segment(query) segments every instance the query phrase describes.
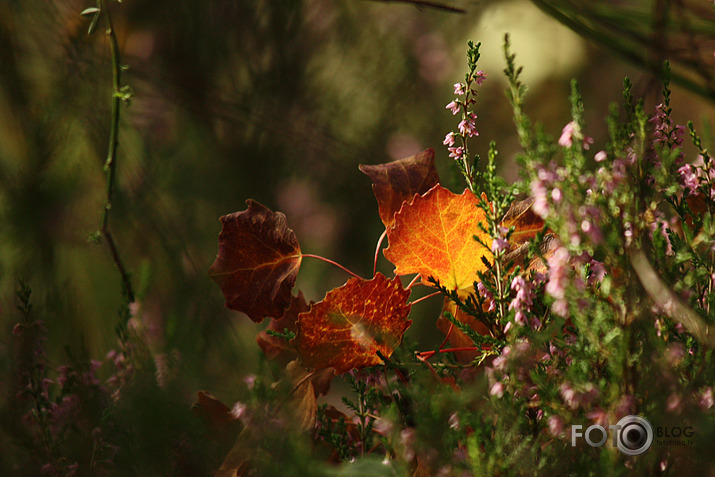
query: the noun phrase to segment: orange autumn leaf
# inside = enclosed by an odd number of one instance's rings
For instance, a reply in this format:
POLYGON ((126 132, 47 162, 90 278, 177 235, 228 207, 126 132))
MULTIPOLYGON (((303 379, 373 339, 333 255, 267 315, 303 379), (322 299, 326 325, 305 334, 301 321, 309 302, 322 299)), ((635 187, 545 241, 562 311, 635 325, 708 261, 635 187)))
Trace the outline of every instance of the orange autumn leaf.
POLYGON ((373 180, 373 191, 377 199, 380 218, 386 227, 392 226, 394 222, 394 216, 400 209, 403 203, 411 201, 415 194, 422 194, 439 183, 438 173, 434 165, 434 150, 428 149, 420 153, 410 157, 384 164, 372 165, 360 165, 359 169, 373 180))
POLYGON ((222 229, 219 238, 219 252, 209 271, 210 276, 218 283, 224 295, 227 308, 244 312, 255 322, 261 322, 265 316, 281 317, 291 302, 291 293, 302 258, 300 247, 292 229, 288 228, 284 214, 276 212, 253 200, 247 200, 248 209, 221 217, 222 229))
POLYGON ((342 374, 352 369, 366 367, 382 363, 378 351, 388 358, 400 343, 403 335, 412 322, 407 319, 411 306, 407 302, 410 292, 402 287, 399 278, 389 279, 379 273, 372 279, 351 278, 346 284, 327 293, 322 301, 312 305, 310 311, 299 315, 298 322, 297 348, 306 366, 314 369, 333 368, 336 374, 342 374))
POLYGON ((491 251, 472 238, 477 235, 485 243, 491 245, 491 238, 480 229, 479 222, 485 222, 485 212, 477 206, 478 198, 467 189, 460 195, 454 194, 438 184, 423 195, 417 196, 409 203, 405 203, 395 217, 394 227, 388 229, 389 246, 384 252, 385 257, 395 265, 395 274, 400 275, 419 273, 424 284, 428 284, 427 278, 432 276, 448 289, 461 289, 470 287, 477 278, 476 272, 487 270, 483 259, 491 260, 491 251))

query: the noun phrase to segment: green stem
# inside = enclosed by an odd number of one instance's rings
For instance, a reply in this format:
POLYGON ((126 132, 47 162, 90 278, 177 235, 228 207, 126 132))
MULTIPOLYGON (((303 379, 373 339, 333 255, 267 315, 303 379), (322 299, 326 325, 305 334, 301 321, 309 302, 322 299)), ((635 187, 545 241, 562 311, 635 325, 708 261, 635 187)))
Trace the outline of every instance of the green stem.
POLYGON ((134 302, 135 298, 129 275, 122 261, 112 235, 109 229, 109 216, 115 189, 118 139, 121 99, 121 59, 117 39, 113 27, 110 10, 107 8, 105 0, 100 0, 100 7, 106 19, 107 25, 106 33, 109 38, 112 62, 112 91, 111 120, 108 149, 104 169, 107 175, 106 196, 101 218, 99 231, 110 251, 113 260, 119 272, 129 302, 134 302))

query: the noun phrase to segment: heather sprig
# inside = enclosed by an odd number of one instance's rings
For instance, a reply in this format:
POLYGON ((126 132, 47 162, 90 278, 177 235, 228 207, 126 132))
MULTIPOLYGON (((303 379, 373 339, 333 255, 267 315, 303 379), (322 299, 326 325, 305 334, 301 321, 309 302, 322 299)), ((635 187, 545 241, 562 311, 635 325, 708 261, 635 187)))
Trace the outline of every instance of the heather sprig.
POLYGON ((478 92, 476 88, 482 85, 486 78, 486 73, 476 68, 480 56, 479 49, 482 44, 469 41, 467 53, 468 67, 464 82, 454 83, 454 94, 458 96, 445 107, 455 115, 460 115, 461 119, 456 132, 452 131, 446 135, 443 144, 448 147, 449 157, 454 159, 457 166, 464 176, 469 188, 474 192, 476 187, 476 171, 479 159, 478 155, 471 155, 469 149, 469 138, 479 136, 476 126, 477 115, 473 112, 473 106, 476 102, 478 92))

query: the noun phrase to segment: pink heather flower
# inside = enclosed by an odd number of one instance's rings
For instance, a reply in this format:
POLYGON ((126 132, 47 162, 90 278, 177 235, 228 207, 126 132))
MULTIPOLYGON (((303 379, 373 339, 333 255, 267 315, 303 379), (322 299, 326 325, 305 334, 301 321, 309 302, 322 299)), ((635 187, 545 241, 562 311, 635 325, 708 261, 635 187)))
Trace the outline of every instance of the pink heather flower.
POLYGON ((413 460, 415 456, 414 449, 414 445, 416 438, 416 432, 414 428, 407 428, 402 430, 400 434, 400 441, 404 449, 404 456, 405 460, 409 462, 413 460))
POLYGON ((457 159, 461 158, 464 154, 464 148, 461 146, 457 147, 449 147, 448 150, 450 152, 449 157, 452 158, 457 159))
POLYGON ((715 405, 715 401, 713 395, 713 387, 707 387, 700 396, 698 404, 704 410, 711 409, 715 405))
POLYGON ((472 113, 469 113, 468 117, 464 119, 459 123, 458 128, 461 134, 465 136, 471 137, 480 135, 476 129, 475 121, 477 118, 476 114, 472 113))
POLYGON ((664 144, 671 142, 673 147, 678 147, 682 145, 685 132, 684 126, 680 125, 673 126, 671 121, 667 114, 665 105, 661 103, 656 107, 656 111, 653 117, 649 120, 654 126, 653 138, 655 143, 664 144))
POLYGON ((491 395, 500 398, 503 396, 504 392, 504 385, 500 382, 495 382, 491 387, 489 393, 491 395))
POLYGON ((488 305, 488 311, 492 311, 495 310, 495 304, 493 294, 484 286, 482 282, 477 283, 477 290, 479 294, 484 300, 488 305))
POLYGON ((604 151, 602 150, 595 154, 594 159, 596 162, 600 162, 604 161, 607 157, 607 153, 604 151))
MULTIPOLYGON (((512 280, 511 289, 516 291, 516 296, 510 303, 509 310, 516 310, 515 322, 522 326, 526 326, 527 322, 526 315, 531 309, 533 302, 534 294, 531 283, 525 280, 523 276, 518 275, 512 280)), ((531 323, 537 327, 540 323, 531 323)))
POLYGON ((551 196, 554 203, 558 203, 561 202, 563 194, 560 188, 553 188, 551 192, 551 196))
POLYGON ((617 419, 619 419, 627 415, 632 415, 635 411, 635 407, 636 401, 634 396, 625 394, 621 397, 619 401, 615 410, 615 414, 617 419))
POLYGON ((503 252, 509 250, 509 245, 508 241, 504 238, 495 238, 492 242, 491 249, 493 253, 498 255, 503 252))
POLYGON ((591 285, 602 282, 605 276, 606 272, 605 267, 602 262, 592 259, 590 262, 590 274, 588 278, 588 284, 591 285))
POLYGON ((673 412, 680 413, 682 406, 682 398, 676 393, 672 393, 668 398, 666 402, 666 408, 668 412, 673 412))
POLYGON ((565 297, 565 289, 567 284, 568 274, 568 269, 569 253, 564 247, 560 247, 547 259, 550 274, 548 283, 546 285, 546 292, 554 298, 561 299, 565 297))
POLYGON ((672 364, 676 365, 680 363, 685 356, 685 349, 681 343, 673 343, 667 348, 666 353, 667 358, 672 364))
POLYGON ((563 432, 563 428, 564 424, 562 418, 558 416, 552 415, 547 420, 547 424, 549 432, 552 436, 557 437, 561 436, 563 432))
POLYGON ((451 101, 446 107, 446 109, 450 109, 453 115, 455 115, 459 113, 460 111, 460 105, 454 101, 451 101))
POLYGON ((532 206, 533 211, 542 218, 547 218, 549 211, 549 204, 547 200, 547 189, 541 180, 538 179, 531 182, 531 193, 535 200, 532 206))
POLYGON ((384 436, 389 434, 392 432, 393 428, 392 422, 384 418, 378 417, 373 422, 373 429, 379 434, 384 436))
POLYGON ((677 171, 680 176, 683 185, 691 191, 695 191, 699 185, 699 180, 698 176, 697 171, 692 165, 686 164, 679 168, 677 171))
POLYGON ((481 86, 486 79, 487 78, 487 74, 483 71, 482 72, 481 70, 476 72, 474 79, 477 85, 481 86))
POLYGON ((466 85, 462 83, 455 83, 454 86, 454 94, 460 95, 464 95, 466 91, 466 85))
POLYGON ((595 424, 599 425, 607 429, 609 423, 608 414, 605 410, 601 409, 597 409, 592 411, 587 414, 587 417, 592 420, 595 424))
POLYGON ((579 405, 577 398, 576 400, 577 395, 576 391, 572 388, 570 384, 565 382, 559 387, 559 392, 566 405, 573 409, 577 409, 579 405))
POLYGON ((445 137, 443 144, 447 146, 451 147, 454 145, 455 141, 455 136, 454 132, 449 132, 445 137))
POLYGON ((665 220, 660 220, 659 223, 660 226, 658 227, 661 234, 665 239, 666 243, 666 255, 671 256, 675 254, 673 250, 671 241, 667 231, 668 229, 668 224, 665 220))
POLYGON ((562 133, 558 141, 558 144, 563 147, 571 147, 573 143, 573 135, 576 128, 576 124, 573 120, 563 127, 562 133))
POLYGON ((581 230, 589 236, 590 240, 594 245, 598 245, 603 239, 603 235, 599 227, 598 227, 588 220, 584 219, 581 223, 581 230))
POLYGON ((665 111, 665 107, 662 103, 656 106, 656 111, 653 117, 649 120, 654 126, 654 132, 653 134, 655 142, 662 143, 666 141, 668 137, 668 131, 669 121, 667 115, 665 111))
POLYGON ((583 149, 588 150, 590 149, 590 145, 594 143, 594 139, 592 137, 588 136, 587 135, 584 139, 583 144, 583 149))
POLYGON ((248 409, 246 404, 239 401, 235 403, 230 412, 231 416, 236 419, 243 421, 247 416, 248 409))
POLYGON ((452 414, 451 414, 448 420, 449 428, 457 430, 460 426, 460 422, 458 414, 456 412, 452 414))
POLYGON ((551 309, 555 313, 560 316, 565 318, 569 316, 569 305, 566 299, 557 299, 552 305, 551 309))
POLYGON ((502 371, 504 371, 506 367, 507 361, 506 357, 504 356, 497 356, 492 362, 492 367, 497 370, 502 371))

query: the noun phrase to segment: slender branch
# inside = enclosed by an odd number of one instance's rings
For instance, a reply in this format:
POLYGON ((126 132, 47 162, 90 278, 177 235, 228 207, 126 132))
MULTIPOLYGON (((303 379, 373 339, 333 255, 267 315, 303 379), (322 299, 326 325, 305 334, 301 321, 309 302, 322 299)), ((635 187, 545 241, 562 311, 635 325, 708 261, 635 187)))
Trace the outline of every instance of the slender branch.
POLYGON ((112 204, 116 183, 117 154, 120 110, 122 95, 121 74, 122 68, 119 48, 110 13, 104 0, 100 0, 101 10, 105 16, 107 25, 106 33, 110 44, 112 63, 112 85, 113 91, 111 109, 111 120, 108 149, 104 167, 107 176, 106 197, 101 217, 99 234, 107 244, 113 260, 121 276, 122 282, 129 301, 134 303, 135 297, 129 274, 126 269, 120 257, 119 252, 109 229, 109 216, 112 204))
POLYGON ((337 267, 356 278, 363 279, 360 276, 348 269, 342 265, 334 261, 324 257, 318 255, 310 254, 302 254, 302 257, 306 258, 313 258, 318 259, 325 262, 333 265, 337 267))
POLYGON ((651 263, 642 250, 629 250, 631 263, 644 289, 663 312, 671 319, 681 324, 696 338, 703 344, 710 347, 715 347, 715 329, 707 323, 705 319, 685 303, 664 283, 651 263))
POLYGON ((415 5, 419 8, 426 7, 453 13, 465 14, 466 10, 443 3, 425 0, 372 0, 377 2, 390 3, 392 2, 397 3, 406 3, 415 5))

